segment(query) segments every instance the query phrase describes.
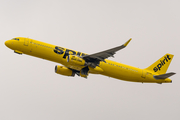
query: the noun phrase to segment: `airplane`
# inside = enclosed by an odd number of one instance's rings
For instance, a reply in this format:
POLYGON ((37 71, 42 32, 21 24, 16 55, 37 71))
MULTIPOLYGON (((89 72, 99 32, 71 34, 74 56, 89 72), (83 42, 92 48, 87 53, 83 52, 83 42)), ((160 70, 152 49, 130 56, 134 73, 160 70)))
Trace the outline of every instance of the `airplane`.
POLYGON ((7 40, 5 43, 6 46, 11 49, 16 53, 21 55, 24 54, 44 59, 58 63, 62 64, 60 65, 56 65, 55 68, 55 73, 60 74, 66 76, 70 76, 74 77, 76 75, 86 78, 88 77, 89 73, 94 74, 99 74, 121 80, 134 82, 149 83, 156 83, 160 84, 165 83, 172 83, 172 80, 168 78, 177 73, 172 72, 168 73, 166 73, 166 72, 172 60, 174 55, 170 54, 166 54, 154 63, 148 67, 144 69, 142 69, 124 64, 113 61, 106 59, 109 57, 114 57, 113 55, 118 51, 126 47, 132 39, 130 38, 125 44, 106 50, 92 54, 87 54, 62 47, 46 43, 32 39, 23 37, 17 37, 10 40, 7 40))

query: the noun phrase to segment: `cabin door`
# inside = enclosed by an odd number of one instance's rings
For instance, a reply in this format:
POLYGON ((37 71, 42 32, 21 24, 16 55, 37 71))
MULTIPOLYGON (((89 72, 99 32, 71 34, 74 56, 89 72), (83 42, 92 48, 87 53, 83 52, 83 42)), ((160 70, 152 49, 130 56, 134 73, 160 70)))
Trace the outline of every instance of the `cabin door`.
POLYGON ((27 46, 29 45, 29 40, 30 39, 26 38, 24 40, 24 45, 27 46))
POLYGON ((140 77, 145 78, 146 78, 146 70, 142 70, 142 76, 140 77))

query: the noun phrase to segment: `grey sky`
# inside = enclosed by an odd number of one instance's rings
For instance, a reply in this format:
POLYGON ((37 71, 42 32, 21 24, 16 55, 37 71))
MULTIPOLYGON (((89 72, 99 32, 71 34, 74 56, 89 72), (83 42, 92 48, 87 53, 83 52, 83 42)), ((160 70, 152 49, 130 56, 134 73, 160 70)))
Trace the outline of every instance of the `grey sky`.
POLYGON ((1 42, 0 47, 2 55, 0 64, 0 119, 3 120, 91 120, 146 120, 179 120, 180 102, 180 86, 179 73, 172 77, 173 84, 147 84, 128 82, 102 76, 90 74, 87 80, 77 76, 73 78, 59 75, 54 73, 54 67, 59 64, 26 55, 21 56, 14 53, 4 45, 5 41, 14 37, 27 37, 68 48, 83 52, 90 54, 114 47, 123 44, 130 38, 133 38, 128 47, 118 52, 115 57, 109 59, 119 62, 141 68, 146 68, 165 54, 170 53, 175 55, 173 60, 167 72, 173 72, 180 73, 179 67, 180 55, 179 43, 180 13, 180 0, 153 0, 146 2, 142 0, 111 0, 35 0, 27 1, 19 0, 0 0, 0 28, 1 42))

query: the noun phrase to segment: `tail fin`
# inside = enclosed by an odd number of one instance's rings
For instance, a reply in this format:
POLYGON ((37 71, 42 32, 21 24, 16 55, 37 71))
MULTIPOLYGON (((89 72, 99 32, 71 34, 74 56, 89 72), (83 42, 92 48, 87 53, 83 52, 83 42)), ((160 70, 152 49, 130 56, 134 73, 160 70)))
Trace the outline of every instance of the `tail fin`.
POLYGON ((147 68, 146 69, 146 70, 159 74, 165 74, 172 60, 174 55, 170 54, 167 54, 165 55, 157 61, 147 68))

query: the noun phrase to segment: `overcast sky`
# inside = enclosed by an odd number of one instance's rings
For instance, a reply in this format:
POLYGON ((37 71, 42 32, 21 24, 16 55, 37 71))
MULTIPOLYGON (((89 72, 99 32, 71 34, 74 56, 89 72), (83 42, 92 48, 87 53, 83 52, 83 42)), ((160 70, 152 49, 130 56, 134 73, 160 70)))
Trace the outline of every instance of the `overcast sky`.
POLYGON ((21 0, 0 0, 0 48, 1 52, 0 73, 0 119, 3 120, 121 120, 180 120, 180 81, 179 77, 180 69, 180 47, 180 36, 180 0, 150 0, 146 2, 143 0, 109 0, 31 0, 27 1, 21 0), (112 60, 140 68, 145 68, 149 66, 161 57, 168 53, 175 55, 171 64, 167 72, 176 72, 177 74, 171 77, 174 82, 160 85, 155 83, 136 83, 119 80, 100 75, 89 74, 88 80, 77 76, 73 78, 59 75, 54 72, 55 65, 60 64, 25 55, 18 55, 4 45, 5 41, 14 37, 26 37, 90 54, 104 50, 124 44, 130 37, 132 40, 126 48, 118 52, 112 60))

